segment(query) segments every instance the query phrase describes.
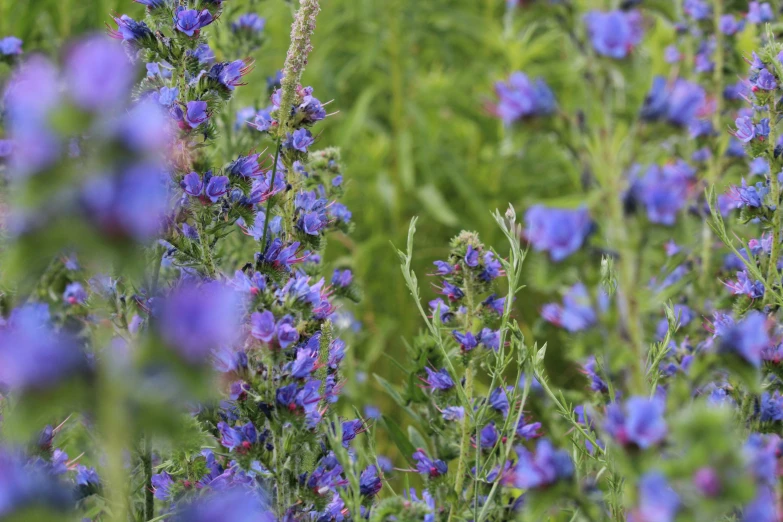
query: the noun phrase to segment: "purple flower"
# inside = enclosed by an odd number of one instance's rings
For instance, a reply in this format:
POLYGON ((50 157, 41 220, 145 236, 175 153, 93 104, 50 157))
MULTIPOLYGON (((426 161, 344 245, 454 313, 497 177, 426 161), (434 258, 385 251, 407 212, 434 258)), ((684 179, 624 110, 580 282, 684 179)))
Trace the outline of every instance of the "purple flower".
POLYGON ((759 24, 772 21, 774 20, 774 15, 770 4, 766 2, 760 4, 758 1, 751 1, 748 7, 749 7, 746 19, 749 23, 755 24, 759 24))
POLYGON ((413 454, 413 459, 416 463, 416 471, 422 475, 429 478, 436 478, 447 473, 448 467, 444 461, 436 459, 433 460, 429 458, 423 449, 417 449, 413 454))
POLYGON ((262 174, 263 170, 258 162, 259 154, 253 154, 246 156, 240 156, 226 167, 226 172, 230 175, 249 178, 257 178, 262 174))
POLYGON ((8 56, 15 55, 22 55, 22 45, 23 43, 21 39, 11 36, 9 36, 4 38, 0 39, 0 55, 8 56))
POLYGON ((86 368, 87 361, 73 339, 54 330, 51 325, 48 306, 43 304, 28 304, 23 307, 14 309, 4 325, 0 327, 0 390, 11 391, 43 390, 53 387, 70 376, 86 368))
POLYGON ((183 115, 185 123, 191 128, 196 128, 208 120, 209 116, 207 112, 207 103, 203 101, 189 101, 186 106, 186 110, 183 115))
POLYGON ((563 305, 552 303, 544 305, 541 314, 544 319, 571 332, 575 332, 584 330, 594 325, 597 320, 596 312, 591 307, 589 295, 585 286, 581 283, 577 283, 568 290, 563 298, 563 305))
POLYGON ((224 422, 219 422, 217 427, 221 437, 220 443, 230 451, 245 452, 258 442, 258 434, 251 421, 242 426, 235 428, 230 427, 224 422))
POLYGON ((153 488, 155 498, 164 501, 169 500, 171 495, 171 488, 175 483, 170 474, 165 471, 161 473, 153 475, 151 481, 153 488))
POLYGON ((225 176, 219 176, 213 177, 210 171, 206 173, 203 182, 197 173, 192 172, 184 176, 180 184, 185 193, 193 197, 200 198, 205 204, 210 200, 213 204, 228 191, 229 178, 225 176))
POLYGON ((505 389, 502 387, 496 387, 490 394, 488 398, 488 403, 492 408, 500 413, 505 417, 508 413, 509 409, 509 405, 508 396, 505 389))
POLYGON ((646 207, 648 218, 651 222, 670 226, 674 224, 678 213, 682 210, 686 203, 689 185, 694 181, 695 171, 683 161, 679 160, 674 164, 666 165, 662 168, 656 165, 650 166, 642 179, 635 184, 632 190, 634 198, 641 200, 646 207))
POLYGON ((634 396, 626 400, 623 406, 615 402, 607 407, 606 414, 605 429, 616 441, 623 445, 633 444, 643 449, 656 445, 665 439, 668 429, 664 416, 664 405, 662 401, 645 397, 634 396))
POLYGON ((206 8, 200 12, 193 9, 187 9, 183 6, 178 6, 174 13, 174 19, 175 29, 190 37, 198 33, 200 29, 207 26, 213 22, 213 18, 210 12, 206 8))
POLYGON ((287 348, 290 344, 296 343, 299 339, 299 331, 290 323, 290 319, 288 317, 284 317, 278 322, 277 327, 278 342, 283 349, 287 348))
POLYGON ((643 120, 650 121, 655 121, 663 119, 676 126, 685 127, 690 126, 704 106, 706 96, 704 89, 696 83, 692 83, 682 79, 678 79, 672 84, 667 84, 666 79, 660 76, 655 76, 651 89, 647 95, 640 113, 643 120))
POLYGON ((343 288, 348 287, 352 283, 353 275, 351 270, 347 269, 343 270, 335 269, 333 276, 331 281, 333 285, 343 288))
POLYGON ((579 249, 584 242, 592 227, 590 218, 586 207, 573 210, 567 209, 549 208, 539 205, 535 205, 528 210, 525 216, 526 226, 525 236, 533 246, 534 250, 548 252, 553 261, 561 261, 579 249))
POLYGON ((751 503, 744 507, 742 522, 777 522, 780 520, 778 516, 778 505, 776 496, 771 488, 765 487, 758 488, 755 499, 751 503))
POLYGON ((523 415, 520 419, 515 432, 517 436, 526 440, 531 440, 537 438, 541 436, 540 432, 542 425, 540 422, 527 423, 523 415))
POLYGON ((118 30, 110 30, 109 34, 112 38, 119 39, 128 42, 141 43, 154 40, 155 36, 148 26, 143 22, 138 22, 126 15, 122 15, 120 18, 114 17, 114 20, 118 27, 118 30))
POLYGON ((499 350, 500 336, 500 330, 494 331, 488 328, 483 328, 477 337, 477 341, 486 348, 492 350, 497 351, 499 350))
POLYGON ((443 409, 442 414, 443 419, 449 421, 453 422, 462 421, 465 415, 465 411, 463 407, 459 406, 449 406, 443 409))
POLYGON ((629 522, 673 522, 680 506, 679 496, 669 485, 663 475, 656 471, 646 473, 639 479, 638 505, 629 516, 629 522))
POLYGON ((318 356, 318 352, 305 347, 299 349, 295 359, 291 364, 290 373, 293 378, 300 379, 308 378, 313 371, 314 371, 318 356))
POLYGON ((745 270, 737 272, 737 281, 730 281, 725 283, 727 287, 731 290, 733 295, 744 295, 752 299, 758 299, 763 297, 765 289, 763 283, 760 281, 752 281, 745 270))
POLYGON ((162 106, 169 107, 173 105, 177 98, 179 94, 179 89, 175 87, 171 88, 166 87, 162 87, 158 92, 158 101, 162 106))
POLYGON ((454 382, 445 368, 436 371, 429 368, 430 367, 425 367, 425 371, 427 372, 427 378, 420 378, 425 383, 427 388, 440 391, 445 391, 454 387, 454 382))
POLYGON ((79 485, 85 487, 96 487, 100 485, 100 479, 97 472, 94 468, 81 465, 78 465, 76 471, 75 482, 79 485))
POLYGON ((755 127, 751 118, 747 117, 740 117, 735 120, 735 125, 738 129, 734 132, 734 136, 739 140, 745 143, 750 142, 755 136, 755 127))
POLYGON ((242 60, 235 60, 237 61, 220 63, 213 65, 208 74, 209 77, 214 79, 229 90, 233 90, 238 86, 244 85, 241 81, 242 77, 249 73, 252 69, 252 62, 246 63, 242 60))
POLYGON ((213 522, 218 521, 245 522, 275 522, 275 517, 266 505, 260 492, 245 485, 231 485, 226 488, 221 488, 205 495, 198 496, 189 502, 178 503, 170 522, 213 522))
POLYGON ((251 324, 251 334, 253 337, 266 343, 270 343, 275 335, 275 319, 271 311, 266 310, 263 312, 254 312, 251 316, 250 320, 251 324))
POLYGON ((87 300, 87 293, 84 288, 79 282, 74 282, 67 285, 63 295, 65 302, 71 305, 82 304, 87 300))
POLYGON ((744 27, 744 21, 741 20, 739 21, 731 14, 722 15, 719 21, 719 29, 723 34, 731 36, 741 31, 744 27))
POLYGON ((556 105, 554 96, 544 80, 539 77, 533 84, 523 72, 513 72, 507 82, 496 82, 495 91, 498 98, 498 103, 490 107, 491 112, 498 117, 507 125, 526 117, 546 115, 553 112, 556 105))
POLYGON ((625 12, 621 11, 602 12, 593 11, 586 14, 584 18, 593 47, 597 53, 615 59, 625 58, 641 40, 642 36, 641 25, 641 15, 636 11, 625 12))
POLYGON ((494 423, 495 422, 490 422, 480 431, 479 436, 478 447, 484 449, 489 449, 493 448, 499 439, 499 435, 494 423))
POLYGON ((716 334, 720 340, 718 347, 720 353, 736 355, 756 368, 761 367, 762 351, 772 345, 768 330, 769 326, 766 317, 762 312, 751 311, 738 323, 732 324, 721 330, 716 327, 716 334))
POLYGON ((702 467, 696 471, 693 477, 693 483, 701 494, 708 497, 715 497, 720 494, 722 487, 720 477, 714 469, 710 467, 702 467))
POLYGON ((4 450, 0 450, 0 497, 3 501, 0 505, 0 518, 30 520, 32 512, 40 513, 42 509, 47 509, 46 513, 67 513, 73 506, 75 499, 70 486, 62 482, 44 466, 28 462, 21 453, 4 450))
POLYGON ((591 390, 606 393, 609 391, 608 386, 599 374, 597 362, 595 356, 590 356, 583 366, 582 371, 590 380, 590 386, 591 390))
POLYGON ((293 133, 288 135, 285 146, 301 152, 307 152, 308 147, 314 143, 315 139, 308 129, 296 129, 293 133))
POLYGON ((120 108, 130 94, 131 85, 135 78, 134 70, 120 45, 102 36, 94 36, 78 42, 70 51, 65 61, 65 79, 71 97, 80 108, 93 111, 106 110, 115 107, 120 108))
POLYGON ((241 31, 245 31, 259 33, 263 31, 265 27, 265 19, 259 16, 255 13, 245 13, 238 17, 231 25, 232 31, 236 33, 241 31))
POLYGON ((369 466, 361 473, 359 481, 361 495, 363 496, 372 498, 379 492, 382 487, 382 483, 380 478, 378 475, 378 470, 376 466, 372 465, 369 466))
POLYGON ((194 50, 188 50, 186 54, 191 57, 195 58, 200 65, 209 65, 215 62, 215 55, 212 49, 206 43, 202 43, 197 46, 194 50))
POLYGON ((205 361, 213 350, 225 345, 232 345, 236 339, 239 328, 238 306, 240 302, 236 292, 221 283, 214 281, 204 284, 186 283, 175 289, 163 302, 159 322, 163 339, 170 345, 189 363, 199 363, 205 361))
POLYGON ((569 479, 573 476, 574 468, 571 458, 565 450, 556 450, 548 439, 540 439, 537 444, 535 454, 520 445, 516 449, 518 460, 512 474, 505 480, 515 487, 522 489, 536 489, 549 486, 561 480, 569 479))
POLYGON ((279 388, 276 391, 276 402, 292 411, 296 409, 296 399, 298 388, 297 384, 293 383, 279 388))
POLYGON ((455 339, 460 345, 460 347, 463 352, 467 352, 472 350, 478 346, 478 341, 472 332, 468 331, 463 334, 457 330, 453 330, 452 333, 455 339))
POLYGON ((776 89, 777 83, 774 75, 765 68, 761 70, 753 83, 753 85, 759 89, 768 91, 776 89))

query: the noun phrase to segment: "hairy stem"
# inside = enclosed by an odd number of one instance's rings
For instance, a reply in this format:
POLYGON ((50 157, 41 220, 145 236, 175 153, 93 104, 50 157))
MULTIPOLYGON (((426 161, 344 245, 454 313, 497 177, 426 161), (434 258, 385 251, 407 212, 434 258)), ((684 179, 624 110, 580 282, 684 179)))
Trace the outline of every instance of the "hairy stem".
POLYGON ((203 260, 207 274, 210 278, 214 278, 216 274, 216 269, 210 246, 208 242, 204 227, 199 216, 194 220, 199 238, 203 260))
POLYGON ((145 520, 148 521, 153 519, 155 515, 154 510, 154 495, 152 483, 152 445, 150 435, 144 435, 144 449, 142 459, 145 481, 145 520))
MULTIPOLYGON (((270 196, 267 201, 261 245, 262 252, 264 252, 266 248, 266 243, 272 203, 272 197, 270 196)), ((276 150, 274 158, 274 164, 273 164, 269 190, 273 191, 277 173, 279 156, 281 148, 281 143, 282 135, 278 135, 276 146, 276 150)))
POLYGON ((781 220, 780 198, 781 186, 778 178, 774 155, 774 150, 776 146, 777 138, 775 131, 775 126, 778 116, 776 110, 774 100, 770 100, 769 114, 770 124, 770 131, 768 139, 768 146, 771 153, 769 174, 770 180, 770 192, 775 208, 772 220, 772 243, 770 255, 768 262, 766 278, 767 284, 771 287, 766 289, 764 297, 764 304, 769 304, 774 296, 773 288, 777 287, 779 281, 779 277, 777 265, 780 256, 781 228, 783 224, 781 220))
POLYGON ((462 429, 458 464, 454 490, 457 494, 458 500, 452 505, 449 516, 449 521, 453 520, 459 505, 465 477, 467 473, 467 467, 469 459, 470 446, 471 426, 470 420, 472 413, 470 405, 473 393, 475 359, 471 359, 466 368, 465 373, 465 383, 464 387, 467 403, 465 407, 465 416, 462 423, 462 429))

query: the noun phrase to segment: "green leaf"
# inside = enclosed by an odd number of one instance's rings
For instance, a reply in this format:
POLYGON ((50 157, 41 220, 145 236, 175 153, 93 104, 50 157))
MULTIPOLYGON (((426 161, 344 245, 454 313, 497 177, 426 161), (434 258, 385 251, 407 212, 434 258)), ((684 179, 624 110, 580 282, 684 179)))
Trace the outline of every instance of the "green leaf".
POLYGON ((439 190, 432 184, 427 184, 418 189, 417 197, 421 203, 434 219, 444 225, 451 226, 458 226, 458 218, 452 210, 439 190))
POLYGON ((415 452, 416 448, 410 441, 398 425, 391 419, 385 415, 382 416, 390 437, 410 465, 415 467, 415 462, 412 457, 413 453, 415 452))

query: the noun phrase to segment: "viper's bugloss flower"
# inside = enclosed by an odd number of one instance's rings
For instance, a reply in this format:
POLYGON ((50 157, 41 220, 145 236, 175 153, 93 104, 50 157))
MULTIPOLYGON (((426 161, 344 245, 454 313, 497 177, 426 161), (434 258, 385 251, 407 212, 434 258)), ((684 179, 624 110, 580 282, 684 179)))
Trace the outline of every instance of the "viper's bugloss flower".
POLYGON ((735 204, 737 208, 761 208, 764 202, 765 197, 769 193, 769 189, 764 182, 759 182, 754 185, 748 185, 743 177, 741 185, 732 187, 729 193, 729 197, 735 204))
POLYGON ((531 440, 539 437, 543 434, 540 431, 543 425, 539 422, 527 423, 523 414, 520 418, 515 431, 516 435, 521 438, 527 440, 531 440))
POLYGON ((191 130, 198 127, 209 119, 209 115, 207 111, 207 102, 201 101, 188 101, 184 112, 180 106, 175 106, 172 113, 175 119, 179 122, 181 127, 184 128, 186 124, 191 130))
POLYGON ((135 78, 134 70, 129 62, 125 53, 118 44, 103 36, 94 36, 78 42, 69 52, 65 61, 65 80, 71 97, 79 107, 90 111, 106 110, 117 106, 121 107, 130 94, 131 84, 135 78))
POLYGON ((742 449, 742 455, 747 469, 759 485, 765 485, 771 487, 775 487, 777 480, 777 456, 779 444, 779 438, 776 436, 766 436, 756 433, 751 433, 742 449))
POLYGON ((536 205, 528 209, 525 215, 526 226, 525 237, 532 245, 535 251, 548 252, 553 261, 561 261, 575 252, 582 246, 592 228, 592 224, 587 208, 570 209, 548 208, 541 205, 536 205))
POLYGON ((255 115, 255 117, 251 126, 260 132, 264 132, 269 130, 275 125, 277 125, 277 121, 271 116, 270 109, 260 109, 255 115))
POLYGON ((218 489, 213 492, 195 498, 187 503, 178 503, 171 518, 172 522, 213 522, 217 520, 222 520, 234 522, 275 522, 275 517, 263 500, 262 491, 242 483, 218 489))
POLYGON ((445 391, 454 387, 454 382, 445 367, 439 370, 433 370, 428 367, 424 367, 428 377, 420 379, 426 384, 427 388, 438 391, 445 391))
POLYGON ((638 486, 638 500, 637 505, 629 515, 628 522, 673 522, 680 507, 680 500, 678 495, 660 472, 654 471, 645 474, 640 478, 638 486))
POLYGON ((231 427, 223 421, 217 424, 218 431, 221 437, 220 442, 224 447, 231 451, 245 452, 258 442, 258 434, 252 421, 238 427, 231 427))
POLYGON ((590 379, 590 386, 591 390, 603 393, 607 393, 609 389, 607 384, 599 374, 597 362, 595 356, 590 356, 586 361, 582 367, 582 373, 590 379))
POLYGON ((264 30, 266 21, 256 13, 246 13, 239 16, 235 21, 231 23, 231 29, 235 34, 244 31, 254 33, 260 33, 264 30))
POLYGON ((726 354, 735 354, 756 368, 761 367, 761 359, 763 350, 769 347, 771 343, 769 332, 769 324, 765 315, 761 312, 751 311, 740 321, 736 323, 732 321, 721 327, 715 322, 715 333, 718 338, 718 352, 726 354))
POLYGON ((648 219, 653 223, 670 226, 674 224, 678 214, 685 206, 690 187, 695 184, 695 170, 682 160, 662 166, 651 165, 647 170, 642 178, 634 182, 630 192, 634 199, 641 201, 647 210, 648 219))
POLYGON ((563 304, 551 303, 544 305, 541 312, 542 317, 548 322, 572 332, 582 331, 594 325, 597 320, 597 316, 590 303, 590 298, 585 285, 581 283, 577 283, 568 290, 563 297, 563 304))
POLYGON ((171 487, 175 485, 175 482, 169 473, 163 472, 152 476, 151 481, 153 488, 154 496, 156 499, 164 501, 169 499, 171 495, 171 487))
POLYGON ((685 0, 683 7, 684 12, 692 19, 698 21, 707 19, 711 14, 711 8, 708 2, 704 0, 685 0))
POLYGON ((163 86, 157 93, 157 99, 160 104, 165 107, 171 107, 175 102, 179 94, 179 89, 176 87, 171 88, 163 86))
POLYGON ((61 512, 66 512, 73 508, 75 500, 71 487, 67 483, 62 482, 43 465, 35 462, 29 462, 19 453, 0 448, 0 503, 0 518, 14 519, 16 515, 20 515, 22 520, 29 518, 30 512, 26 508, 47 508, 61 512))
POLYGON ((751 79, 751 83, 752 87, 762 90, 769 91, 773 90, 777 88, 777 82, 774 75, 764 68, 759 71, 759 72, 755 79, 751 79))
POLYGON ((300 242, 294 242, 285 247, 281 238, 275 238, 269 244, 266 250, 262 253, 257 254, 259 262, 268 263, 276 267, 290 271, 292 265, 303 261, 306 257, 297 257, 297 252, 300 246, 300 242))
POLYGON ((606 417, 604 428, 617 442, 623 445, 635 445, 641 449, 645 449, 658 444, 666 438, 668 429, 664 416, 665 407, 664 403, 656 398, 652 399, 645 397, 634 396, 627 399, 623 405, 615 402, 609 405, 606 410, 606 417))
POLYGON ((210 65, 215 62, 215 55, 213 51, 208 44, 204 43, 198 45, 195 49, 188 50, 186 54, 191 57, 197 60, 200 65, 210 65))
POLYGON ((413 459, 416 463, 416 471, 420 474, 429 478, 436 478, 446 474, 448 470, 447 462, 437 459, 430 459, 423 449, 417 449, 412 456, 413 459))
POLYGON ((0 390, 22 392, 48 389, 56 385, 87 368, 87 359, 72 337, 53 328, 48 305, 33 303, 14 309, 5 324, 0 327, 0 390))
POLYGON ((689 126, 703 109, 707 98, 704 89, 697 84, 679 78, 669 85, 663 76, 655 76, 651 89, 647 95, 640 113, 643 120, 650 121, 665 120, 671 124, 683 127, 689 126))
POLYGON ((736 34, 741 31, 744 27, 744 20, 737 20, 733 15, 729 14, 725 14, 720 18, 718 27, 721 32, 726 35, 731 36, 736 34))
POLYGON ((77 282, 73 282, 68 284, 63 294, 63 298, 65 302, 71 305, 82 304, 87 300, 87 293, 84 288, 82 284, 77 282))
POLYGON ((351 270, 347 269, 343 270, 335 269, 333 276, 331 281, 333 285, 344 288, 349 286, 352 282, 353 278, 353 274, 351 270))
POLYGON ((237 60, 230 62, 223 62, 213 65, 208 73, 208 77, 212 78, 217 81, 229 90, 233 90, 238 86, 246 85, 241 82, 242 77, 249 73, 252 69, 252 62, 247 62, 243 60, 237 60))
POLYGON ((534 116, 542 116, 554 112, 556 104, 553 94, 543 79, 538 78, 532 83, 525 74, 520 72, 513 72, 506 83, 501 81, 495 84, 495 91, 498 98, 497 104, 490 106, 490 111, 507 125, 524 118, 534 116))
POLYGON ((380 478, 378 475, 378 470, 376 466, 370 465, 361 473, 359 481, 361 495, 363 496, 372 498, 379 492, 382 487, 382 483, 380 478))
POLYGON ((504 480, 506 484, 517 488, 533 490, 550 486, 558 482, 570 479, 574 472, 574 465, 567 451, 563 450, 557 450, 548 439, 541 438, 536 445, 535 454, 520 445, 515 448, 518 458, 516 465, 511 473, 504 480))
POLYGON ((764 392, 756 405, 756 412, 762 422, 778 422, 783 421, 783 397, 776 389, 771 395, 769 392, 764 392))
POLYGON ((190 363, 200 363, 205 361, 213 350, 225 345, 232 345, 236 339, 239 327, 239 301, 237 293, 232 289, 216 281, 203 284, 186 283, 176 288, 164 300, 161 307, 159 324, 163 339, 178 352, 183 359, 190 363))
POLYGON ((296 129, 293 133, 289 133, 284 143, 285 147, 302 152, 307 152, 308 148, 314 143, 315 139, 308 129, 296 129))
POLYGON ((96 177, 88 181, 82 192, 83 203, 86 211, 102 229, 107 234, 113 236, 126 236, 143 242, 160 232, 169 207, 169 201, 167 185, 168 174, 158 165, 151 163, 142 163, 130 167, 116 177, 104 176, 96 177))
POLYGON ((197 35, 200 30, 213 22, 213 18, 209 10, 205 9, 200 12, 194 9, 188 9, 183 6, 178 6, 174 13, 173 21, 175 30, 179 31, 190 37, 197 35))
POLYGON ((139 22, 126 15, 122 15, 120 18, 114 17, 114 20, 118 27, 117 30, 110 30, 109 35, 113 38, 122 40, 127 42, 142 43, 149 40, 153 40, 155 36, 148 26, 143 22, 139 22))
POLYGON ((742 509, 742 522, 779 522, 779 518, 778 501, 773 489, 766 487, 760 487, 757 491, 756 495, 753 501, 742 509))
POLYGON ((134 0, 134 2, 138 3, 147 7, 150 11, 166 5, 169 0, 134 0))
POLYGON ((203 180, 196 172, 192 172, 184 176, 180 184, 184 192, 190 196, 201 199, 204 202, 210 202, 214 203, 228 191, 229 183, 229 178, 225 176, 212 176, 211 172, 207 172, 204 176, 203 180))
POLYGON ((759 24, 772 21, 774 20, 774 16, 773 11, 769 3, 766 2, 762 3, 755 1, 751 1, 748 6, 748 12, 746 18, 747 22, 754 24, 759 24))
POLYGON ((320 121, 326 118, 326 113, 322 103, 312 95, 313 91, 313 87, 306 87, 301 89, 299 93, 302 100, 296 109, 297 119, 301 119, 301 123, 310 124, 320 121))
POLYGON ((463 420, 465 415, 464 407, 458 406, 449 406, 444 408, 442 412, 442 416, 444 420, 452 422, 458 422, 463 420))
POLYGON ((260 156, 259 154, 253 154, 246 156, 240 156, 226 167, 226 173, 230 175, 242 177, 255 178, 259 176, 263 173, 263 168, 259 165, 258 160, 260 156))
POLYGON ((643 35, 642 30, 642 17, 638 11, 618 11, 605 12, 593 11, 586 14, 584 18, 588 33, 593 47, 598 54, 616 59, 622 59, 629 55, 636 45, 640 43, 643 35))
POLYGON ((464 352, 468 352, 472 350, 478 346, 479 342, 475 335, 472 332, 468 331, 464 333, 460 332, 457 330, 453 330, 452 334, 455 339, 460 345, 461 350, 464 352))
POLYGON ((0 55, 8 56, 21 55, 22 53, 22 46, 23 42, 21 39, 11 36, 7 36, 9 37, 0 38, 0 55))
POLYGON ((758 299, 763 297, 765 289, 763 283, 760 281, 755 281, 751 280, 746 270, 736 272, 737 277, 736 281, 729 281, 724 284, 731 290, 733 295, 744 295, 752 299, 758 299))

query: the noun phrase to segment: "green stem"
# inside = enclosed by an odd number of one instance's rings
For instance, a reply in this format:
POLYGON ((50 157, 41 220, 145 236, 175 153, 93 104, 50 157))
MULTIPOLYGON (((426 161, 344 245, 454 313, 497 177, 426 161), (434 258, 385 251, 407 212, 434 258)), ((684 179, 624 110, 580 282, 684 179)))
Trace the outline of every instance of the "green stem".
POLYGON ((216 269, 210 246, 205 233, 205 229, 201 220, 201 216, 196 216, 198 217, 194 220, 199 238, 203 260, 207 274, 213 280, 216 274, 216 269))
MULTIPOLYGON (((714 129, 720 129, 722 112, 723 98, 722 92, 724 77, 723 73, 724 63, 723 35, 719 28, 721 18, 723 14, 723 0, 714 0, 713 5, 713 12, 714 34, 716 41, 716 49, 714 54, 713 87, 716 107, 712 117, 712 124, 714 129)), ((712 249, 713 235, 709 220, 705 219, 702 228, 702 268, 700 285, 702 289, 706 289, 711 280, 712 264, 712 249)), ((708 190, 717 183, 722 167, 722 159, 721 152, 717 143, 709 162, 706 181, 708 190)))
POLYGON ((451 508, 448 521, 452 521, 461 502, 463 484, 466 475, 470 449, 471 424, 470 420, 472 415, 471 406, 471 401, 473 393, 475 360, 471 359, 466 368, 465 373, 465 384, 464 388, 467 399, 467 403, 465 407, 465 416, 462 423, 462 430, 460 446, 460 451, 454 490, 457 495, 457 499, 451 508))
POLYGON ((781 231, 783 224, 781 220, 781 215, 783 212, 780 208, 780 204, 781 188, 774 159, 774 150, 777 140, 775 130, 775 124, 777 121, 777 114, 774 107, 775 101, 770 99, 769 117, 770 121, 770 131, 768 139, 769 149, 772 151, 770 165, 770 191, 775 208, 772 220, 772 244, 767 269, 766 282, 770 286, 766 291, 764 297, 764 305, 769 304, 774 296, 773 288, 777 287, 779 283, 779 275, 777 266, 780 255, 781 231))
POLYGON ((144 435, 144 451, 142 457, 145 481, 145 520, 148 521, 153 519, 155 515, 154 510, 154 495, 152 483, 152 445, 150 435, 144 435))
MULTIPOLYGON (((275 183, 278 165, 278 161, 281 147, 282 134, 278 134, 276 145, 276 148, 269 190, 274 190, 274 183, 275 183)), ((264 252, 266 248, 266 242, 273 196, 270 196, 267 201, 265 214, 264 227, 261 244, 262 252, 264 252)))

